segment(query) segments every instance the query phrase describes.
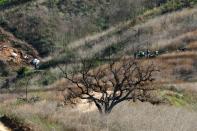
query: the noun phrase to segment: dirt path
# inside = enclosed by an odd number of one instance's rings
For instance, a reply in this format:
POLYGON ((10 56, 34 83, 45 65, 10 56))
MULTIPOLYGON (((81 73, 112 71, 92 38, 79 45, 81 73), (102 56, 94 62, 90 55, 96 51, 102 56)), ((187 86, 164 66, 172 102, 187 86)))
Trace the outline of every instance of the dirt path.
POLYGON ((186 83, 180 83, 166 84, 167 87, 172 87, 172 86, 178 89, 185 90, 187 90, 197 93, 197 82, 189 82, 191 83, 188 82, 186 83))

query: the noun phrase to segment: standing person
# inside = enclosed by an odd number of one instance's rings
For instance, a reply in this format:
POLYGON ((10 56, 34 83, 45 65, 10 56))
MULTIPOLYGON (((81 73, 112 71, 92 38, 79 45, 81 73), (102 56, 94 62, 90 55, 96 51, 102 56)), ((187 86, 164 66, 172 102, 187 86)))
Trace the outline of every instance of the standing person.
POLYGON ((134 53, 134 59, 137 59, 137 54, 139 53, 135 52, 134 53))
POLYGON ((151 54, 150 50, 147 49, 146 52, 146 57, 149 58, 150 56, 150 52, 151 54))

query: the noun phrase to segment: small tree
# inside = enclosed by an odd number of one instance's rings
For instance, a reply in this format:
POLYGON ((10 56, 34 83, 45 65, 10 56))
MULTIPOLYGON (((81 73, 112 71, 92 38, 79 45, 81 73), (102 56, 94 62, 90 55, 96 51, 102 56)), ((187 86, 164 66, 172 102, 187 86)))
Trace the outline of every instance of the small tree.
POLYGON ((155 90, 148 85, 154 80, 152 76, 156 70, 153 64, 148 65, 144 67, 138 62, 131 59, 125 59, 118 62, 113 62, 107 65, 101 66, 95 69, 92 69, 92 64, 87 64, 87 62, 82 62, 82 67, 78 73, 79 74, 73 73, 68 73, 64 71, 61 67, 59 67, 64 74, 66 79, 70 81, 73 85, 73 87, 69 89, 70 93, 70 97, 66 97, 69 101, 73 98, 87 99, 86 100, 94 102, 100 113, 110 113, 115 106, 120 103, 127 100, 131 100, 135 101, 137 100, 144 101, 148 101, 148 91, 155 90))

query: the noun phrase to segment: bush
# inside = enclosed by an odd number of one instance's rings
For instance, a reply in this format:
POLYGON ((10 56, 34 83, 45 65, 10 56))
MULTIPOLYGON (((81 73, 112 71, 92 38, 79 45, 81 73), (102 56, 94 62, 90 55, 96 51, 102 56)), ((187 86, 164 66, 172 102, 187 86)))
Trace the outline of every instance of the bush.
POLYGON ((22 78, 26 76, 30 71, 31 70, 27 67, 21 67, 17 72, 17 76, 18 78, 22 78))
POLYGON ((40 39, 36 41, 34 41, 33 46, 37 49, 41 56, 46 56, 50 54, 54 48, 54 46, 50 40, 44 39, 40 39))
POLYGON ((3 34, 0 34, 0 41, 5 41, 7 38, 7 36, 3 34))
POLYGON ((176 10, 186 7, 190 7, 192 5, 196 3, 196 0, 171 0, 169 1, 165 4, 162 6, 162 13, 165 13, 176 10))
MULTIPOLYGON (((25 7, 11 10, 11 9, 6 11, 7 13, 2 12, 0 17, 4 17, 5 20, 1 22, 7 30, 8 30, 18 37, 24 40, 33 45, 33 47, 37 49, 41 56, 45 56, 50 55, 51 52, 55 52, 57 47, 58 52, 62 50, 62 44, 67 44, 75 40, 86 36, 99 31, 105 30, 123 21, 134 18, 140 14, 142 14, 146 9, 150 9, 162 3, 165 3, 166 0, 159 0, 159 3, 155 0, 117 0, 116 2, 109 0, 96 0, 92 1, 88 0, 70 0, 72 1, 64 0, 45 0, 42 6, 47 8, 45 11, 41 8, 35 7, 41 3, 33 4, 29 4, 30 7, 26 6, 25 7), (66 42, 62 40, 66 38, 66 42), (40 13, 44 12, 46 13, 40 13)), ((23 3, 28 0, 9 0, 12 4, 16 3, 19 4, 23 3)))
POLYGON ((0 9, 2 9, 7 8, 11 6, 21 4, 29 1, 31 0, 0 0, 0 9))
POLYGON ((52 84, 54 82, 56 82, 54 81, 58 79, 52 74, 52 73, 48 71, 48 73, 47 71, 44 75, 44 78, 41 84, 46 86, 52 84))
POLYGON ((0 0, 0 5, 4 5, 8 0, 0 0))
POLYGON ((0 75, 4 77, 7 77, 9 74, 9 69, 7 68, 7 64, 3 61, 0 60, 0 75))
POLYGON ((101 29, 99 30, 104 30, 108 29, 110 24, 109 23, 109 19, 107 16, 106 18, 102 17, 98 19, 97 22, 97 26, 101 29))

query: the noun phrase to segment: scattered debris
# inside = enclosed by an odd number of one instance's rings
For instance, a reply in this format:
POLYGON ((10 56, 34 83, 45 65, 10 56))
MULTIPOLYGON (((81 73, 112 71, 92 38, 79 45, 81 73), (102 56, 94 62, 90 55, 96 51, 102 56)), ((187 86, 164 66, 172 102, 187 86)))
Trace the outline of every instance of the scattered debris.
POLYGON ((14 52, 11 52, 11 56, 15 58, 17 58, 18 54, 14 52))
POLYGON ((5 61, 7 65, 12 66, 12 67, 17 69, 19 67, 26 65, 30 65, 31 60, 32 60, 34 56, 34 58, 38 58, 38 54, 36 50, 32 47, 23 41, 21 41, 16 38, 11 34, 7 32, 3 29, 0 26, 0 60, 5 61))

